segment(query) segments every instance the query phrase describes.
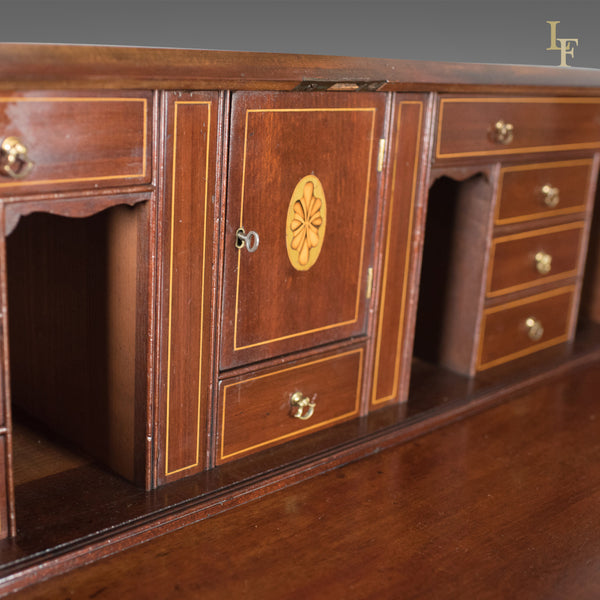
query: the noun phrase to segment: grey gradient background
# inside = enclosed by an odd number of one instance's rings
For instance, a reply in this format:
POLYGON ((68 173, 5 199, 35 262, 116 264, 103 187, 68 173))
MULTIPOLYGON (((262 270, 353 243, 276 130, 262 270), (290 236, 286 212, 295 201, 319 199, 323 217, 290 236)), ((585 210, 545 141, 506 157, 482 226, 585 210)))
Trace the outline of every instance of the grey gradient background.
POLYGON ((405 1, 401 0, 371 1, 322 0, 318 2, 293 0, 248 1, 218 0, 165 0, 157 1, 135 0, 105 1, 95 0, 0 0, 0 42, 39 42, 131 45, 309 53, 470 62, 559 65, 558 52, 548 52, 550 30, 546 20, 560 20, 558 36, 579 38, 573 61, 569 59, 573 66, 600 68, 600 2, 523 0, 519 2, 492 0, 469 1, 437 0, 405 1))

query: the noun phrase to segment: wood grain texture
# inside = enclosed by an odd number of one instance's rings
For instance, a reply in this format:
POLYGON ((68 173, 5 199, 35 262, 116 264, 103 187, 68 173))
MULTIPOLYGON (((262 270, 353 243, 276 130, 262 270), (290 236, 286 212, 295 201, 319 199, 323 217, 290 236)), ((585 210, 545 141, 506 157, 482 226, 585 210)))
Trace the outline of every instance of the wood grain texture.
POLYGON ((443 97, 440 102, 440 110, 435 159, 447 159, 484 156, 490 157, 544 151, 593 149, 600 147, 600 99, 543 97, 515 98, 471 98, 443 97), (514 139, 509 144, 502 144, 493 140, 494 123, 501 119, 514 126, 514 139))
POLYGON ((600 524, 600 443, 597 399, 600 371, 596 365, 515 396, 510 402, 396 448, 330 472, 271 496, 72 572, 41 583, 14 595, 14 599, 79 598, 226 598, 249 597, 274 598, 460 598, 596 598, 600 593, 600 541, 594 533, 600 524))
POLYGON ((16 405, 73 441, 126 477, 135 479, 134 439, 136 435, 144 435, 137 429, 135 413, 145 402, 145 390, 136 389, 135 372, 145 364, 143 358, 136 366, 136 332, 138 249, 138 228, 143 220, 143 205, 136 208, 117 207, 85 220, 74 220, 40 214, 27 217, 7 241, 9 320, 14 335, 10 337, 12 399, 16 405))
MULTIPOLYGON (((584 276, 582 280, 581 299, 581 314, 584 319, 596 323, 600 323, 600 190, 595 186, 589 190, 588 218, 589 226, 589 231, 588 250, 584 270, 584 276)), ((600 157, 597 153, 595 157, 597 165, 600 157)))
POLYGON ((105 47, 92 45, 2 44, 0 48, 0 89, 47 89, 67 88, 76 89, 189 89, 204 90, 227 89, 252 89, 291 90, 307 80, 334 82, 387 82, 382 89, 386 91, 483 91, 506 93, 508 85, 515 92, 520 90, 538 94, 555 93, 558 86, 561 94, 595 94, 600 85, 600 77, 596 69, 477 64, 310 55, 150 48, 105 47))
POLYGON ((573 286, 568 286, 510 302, 506 304, 484 310, 477 366, 478 370, 487 368, 550 346, 567 341, 570 333, 570 322, 575 300, 573 286), (539 320, 543 327, 543 336, 539 339, 530 339, 525 322, 530 317, 539 320))
MULTIPOLYGON (((335 354, 321 355, 305 361, 288 361, 284 366, 264 372, 258 371, 249 377, 221 381, 219 386, 218 423, 216 442, 216 455, 218 464, 289 440, 343 421, 358 416, 362 389, 362 380, 364 357, 364 346, 339 350, 335 354), (291 403, 292 395, 298 392, 314 405, 314 414, 305 420, 293 417, 295 411, 291 403)), ((299 412, 302 417, 308 414, 308 406, 299 412)))
POLYGON ((479 325, 484 303, 485 276, 489 258, 493 218, 493 203, 497 181, 497 167, 490 173, 480 173, 461 182, 445 177, 438 179, 430 190, 428 207, 415 336, 415 355, 464 375, 474 375, 476 370, 476 349, 480 334, 479 325))
POLYGON ((45 95, 39 93, 0 95, 0 139, 15 135, 28 149, 27 155, 34 163, 33 170, 22 179, 15 180, 4 174, 0 175, 0 196, 67 189, 80 189, 146 183, 151 180, 152 98, 148 92, 130 93, 86 93, 77 94, 58 93, 45 95))
POLYGON ((11 532, 12 527, 11 518, 11 513, 13 509, 13 503, 10 501, 14 491, 11 489, 12 479, 8 472, 11 466, 7 459, 7 436, 4 434, 0 436, 0 539, 6 538, 11 532))
MULTIPOLYGON (((528 580, 515 581, 502 535, 511 527, 522 537, 526 523, 552 520, 538 500, 540 467, 559 467, 557 456, 520 474, 533 487, 514 496, 516 466, 491 451, 522 446, 529 433, 545 445, 527 449, 522 461, 549 448, 572 406, 563 407, 544 431, 535 427, 559 405, 559 389, 597 395, 598 375, 589 375, 585 389, 567 371, 598 360, 600 346, 589 325, 572 344, 526 346, 504 319, 529 307, 523 289, 487 303, 485 317, 491 358, 477 377, 467 377, 415 361, 411 401, 366 412, 377 302, 365 298, 368 267, 380 268, 384 216, 378 207, 393 164, 403 173, 397 203, 388 214, 401 238, 397 255, 388 258, 382 296, 395 318, 381 321, 379 361, 390 402, 406 390, 425 203, 405 201, 427 181, 435 135, 426 116, 420 152, 414 101, 437 101, 437 92, 500 94, 489 103, 479 96, 469 109, 450 116, 438 172, 457 179, 431 194, 443 207, 439 209, 424 273, 435 285, 422 295, 433 318, 419 339, 435 341, 438 314, 451 316, 445 338, 451 359, 438 361, 472 375, 479 335, 498 171, 505 169, 508 201, 521 206, 521 190, 557 171, 573 198, 541 224, 546 228, 589 216, 574 197, 591 194, 599 160, 588 160, 599 145, 600 77, 595 71, 434 64, 385 60, 144 49, 0 45, 0 89, 6 89, 3 117, 23 135, 40 130, 44 152, 37 157, 38 184, 9 185, 0 205, 0 230, 8 235, 10 311, 6 309, 4 264, 0 264, 1 317, 10 314, 11 346, 2 320, 4 422, 1 426, 0 482, 0 536, 11 528, 16 539, 0 541, 0 588, 4 591, 145 542, 149 543, 97 566, 103 583, 93 589, 51 589, 45 597, 167 596, 207 581, 210 594, 237 597, 236 577, 261 579, 258 595, 347 597, 351 590, 391 597, 417 580, 416 597, 432 597, 433 573, 455 597, 483 597, 487 589, 527 590, 528 580), (352 471, 352 488, 331 489, 328 475, 307 495, 260 499, 232 527, 224 514, 215 528, 207 518, 502 402, 513 392, 554 378, 521 425, 522 410, 495 409, 453 439, 438 431, 439 452, 414 442, 382 482, 375 458, 365 460, 366 470, 352 471), (8 350, 12 351, 14 398, 132 480, 156 488, 146 492, 85 458, 73 460, 64 449, 41 460, 30 444, 15 444, 17 531, 13 519, 8 350), (327 226, 319 259, 300 278, 286 256, 284 228, 292 190, 304 176, 315 174, 323 184, 327 201, 327 226), (501 519, 498 504, 467 561, 439 540, 458 540, 486 508, 483 480, 511 503, 501 519), (317 404, 314 420, 298 423, 288 416, 290 390, 315 394, 303 386, 324 386, 332 402, 317 404), (479 128, 500 104, 517 126, 514 145, 498 150, 479 128), (400 152, 376 175, 376 149, 390 127, 393 101, 411 117, 396 136, 400 152), (252 257, 232 248, 236 227, 256 228, 247 219, 260 223, 261 247, 252 257), (377 570, 401 558, 407 567, 393 584, 377 570), (66 111, 83 97, 94 108, 114 97, 116 110, 66 111), (519 430, 500 441, 475 438, 500 426, 519 430), (141 134, 138 112, 123 109, 142 98, 148 110, 141 134), (356 83, 361 92, 315 92, 338 83, 356 83), (570 166, 539 166, 555 149, 570 166), (421 90, 421 96, 393 98, 389 90, 421 90), (441 478, 419 487, 442 464, 449 469, 441 478), (479 577, 480 558, 492 549, 492 560, 479 577), (337 556, 349 548, 341 570, 332 578, 337 556), (250 518, 264 536, 244 535, 250 518), (469 576, 446 576, 457 563, 469 576), (94 213, 120 202, 137 206, 94 213), (354 321, 336 330, 339 314, 354 321), (57 124, 64 134, 51 151, 57 124), (287 420, 282 427, 275 414, 285 410, 287 420), (533 513, 518 513, 526 499, 533 513), (287 548, 268 546, 279 537, 287 548), (166 569, 139 563, 134 555, 166 569)), ((572 277, 536 288, 549 343, 572 337, 581 278, 572 277), (548 285, 571 286, 555 293, 548 285)), ((532 215, 524 203, 497 231, 502 236, 523 231, 532 215)), ((569 439, 564 448, 570 477, 579 456, 569 456, 579 439, 569 439)), ((553 553, 542 545, 551 566, 570 549, 563 544, 553 553)), ((575 261, 583 264, 586 223, 575 261)), ((531 555, 511 545, 517 564, 531 555)), ((575 528, 561 521, 557 540, 575 528)), ((582 505, 555 505, 557 515, 582 505)), ((581 453, 593 467, 598 456, 581 453)), ((595 275, 586 284, 599 290, 595 275)), ((590 517, 587 503, 578 518, 590 517)), ((573 480, 559 481, 573 491, 573 480)))
POLYGON ((379 303, 373 372, 373 387, 370 400, 372 408, 391 401, 404 401, 407 388, 403 379, 408 378, 407 366, 403 359, 405 352, 411 352, 412 342, 410 336, 414 319, 414 307, 410 302, 410 276, 416 266, 418 255, 414 250, 415 220, 418 216, 417 210, 423 201, 424 186, 418 186, 419 161, 423 151, 423 129, 426 124, 426 97, 400 97, 396 99, 392 130, 393 134, 388 141, 388 150, 391 154, 391 167, 388 172, 391 180, 388 184, 388 200, 383 219, 385 229, 382 245, 382 255, 381 294, 379 303))
MULTIPOLYGON (((4 496, 4 501, 0 509, 6 516, 6 526, 2 537, 15 536, 16 530, 14 491, 12 435, 12 422, 10 376, 9 350, 7 308, 7 272, 6 239, 5 235, 0 235, 0 303, 2 314, 0 321, 0 395, 1 399, 0 416, 5 441, 4 456, 1 467, 4 474, 0 482, 0 487, 4 496)), ((0 206, 0 232, 4 231, 6 224, 6 215, 4 206, 0 206)))
POLYGON ((373 265, 373 246, 379 177, 377 170, 377 149, 383 130, 386 96, 374 93, 354 94, 340 92, 335 94, 271 94, 235 93, 232 98, 232 122, 228 189, 220 368, 223 369, 366 333, 367 302, 365 298, 368 267, 373 265), (321 182, 326 199, 327 225, 317 261, 307 270, 299 271, 292 265, 286 249, 286 224, 289 205, 298 183, 307 175, 315 175, 321 182), (236 248, 236 230, 241 227, 260 235, 260 244, 256 252, 236 248))
POLYGON ((600 327, 587 327, 572 344, 554 347, 483 372, 474 380, 416 361, 411 380, 411 403, 391 405, 370 413, 366 419, 352 420, 294 441, 172 483, 148 493, 93 465, 73 469, 20 486, 15 492, 22 526, 15 540, 0 542, 2 562, 0 588, 3 592, 20 588, 29 582, 111 555, 119 548, 126 548, 206 518, 357 459, 393 446, 454 421, 478 413, 534 386, 557 380, 574 369, 597 363, 600 358, 600 327), (308 453, 314 457, 309 461, 305 459, 308 453), (47 514, 55 516, 50 522, 47 514))
POLYGON ((511 223, 557 215, 573 214, 584 211, 588 184, 592 162, 590 158, 576 161, 568 161, 528 164, 504 167, 501 169, 495 220, 496 225, 511 223), (553 209, 545 205, 542 189, 546 184, 559 189, 559 202, 553 209))
POLYGON ((212 386, 212 360, 211 349, 215 341, 212 317, 215 255, 214 248, 217 132, 220 116, 216 93, 166 94, 166 135, 164 201, 162 235, 161 335, 160 368, 161 373, 159 418, 157 423, 160 440, 157 445, 157 478, 162 483, 205 469, 207 462, 208 435, 207 422, 212 386))
POLYGON ((580 274, 580 261, 585 222, 580 221, 551 227, 532 230, 506 236, 501 236, 493 239, 490 251, 490 260, 487 277, 486 291, 488 298, 524 289, 529 289, 541 283, 554 282, 580 274), (539 252, 547 253, 551 258, 551 267, 547 273, 541 273, 536 266, 536 256, 539 252))

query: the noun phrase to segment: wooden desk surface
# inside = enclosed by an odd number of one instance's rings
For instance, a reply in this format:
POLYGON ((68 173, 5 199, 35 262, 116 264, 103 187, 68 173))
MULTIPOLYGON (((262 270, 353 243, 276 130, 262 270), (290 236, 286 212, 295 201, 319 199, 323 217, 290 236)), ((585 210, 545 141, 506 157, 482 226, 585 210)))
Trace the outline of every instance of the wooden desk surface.
POLYGON ((32 587, 12 597, 41 599, 210 598, 421 598, 600 599, 600 368, 597 364, 515 397, 509 402, 395 448, 338 469, 210 519, 32 587))

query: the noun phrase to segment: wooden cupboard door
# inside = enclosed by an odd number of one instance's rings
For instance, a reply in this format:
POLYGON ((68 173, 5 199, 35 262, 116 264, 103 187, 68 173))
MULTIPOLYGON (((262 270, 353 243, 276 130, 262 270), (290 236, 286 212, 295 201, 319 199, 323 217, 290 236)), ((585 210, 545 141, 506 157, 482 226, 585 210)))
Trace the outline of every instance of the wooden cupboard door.
POLYGON ((384 131, 386 95, 373 93, 274 93, 240 92, 232 96, 229 172, 226 225, 221 360, 222 369, 295 351, 316 345, 365 334, 370 270, 373 264, 373 240, 378 188, 378 147, 384 131), (250 238, 240 249, 236 233, 241 227, 250 238))
POLYGON ((410 290, 416 289, 418 273, 418 253, 416 243, 416 232, 423 229, 424 212, 419 210, 427 190, 422 181, 426 162, 419 159, 428 150, 423 135, 427 128, 427 99, 425 95, 409 94, 398 94, 395 98, 389 144, 390 164, 385 196, 385 211, 383 215, 383 233, 380 293, 377 316, 377 325, 374 348, 372 388, 370 402, 371 410, 392 402, 405 400, 407 395, 412 353, 412 342, 416 309, 416 294, 411 298, 410 290))
POLYGON ((215 209, 217 134, 220 119, 218 93, 166 93, 165 180, 162 207, 162 249, 159 364, 160 370, 157 455, 157 483, 163 483, 195 473, 206 467, 208 406, 211 395, 213 327, 211 319, 215 268, 213 248, 216 222, 215 209))

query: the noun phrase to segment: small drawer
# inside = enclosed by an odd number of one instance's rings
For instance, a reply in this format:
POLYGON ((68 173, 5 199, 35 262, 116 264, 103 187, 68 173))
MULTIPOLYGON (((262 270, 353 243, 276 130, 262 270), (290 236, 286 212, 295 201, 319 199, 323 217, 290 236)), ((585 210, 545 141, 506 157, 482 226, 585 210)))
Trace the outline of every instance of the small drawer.
POLYGON ((592 160, 577 160, 551 163, 512 166, 501 169, 499 182, 498 197, 496 208, 495 221, 498 225, 530 220, 550 216, 584 212, 589 183, 592 160))
POLYGON ((487 97, 443 97, 440 102, 436 159, 449 159, 462 157, 491 156, 562 150, 594 149, 600 147, 600 99, 584 98, 552 98, 530 97, 517 98, 487 97))
POLYGON ((555 281, 577 275, 579 259, 584 228, 582 221, 494 238, 492 243, 486 293, 489 298, 529 288, 544 283, 555 281))
POLYGON ((568 286, 484 310, 479 349, 477 370, 481 371, 568 340, 569 336, 569 325, 572 313, 575 286, 568 286))
POLYGON ((219 416, 216 461, 220 464, 264 448, 272 446, 357 416, 359 412, 363 366, 363 345, 340 353, 288 364, 250 377, 222 381, 220 385, 219 402, 219 416))
POLYGON ((129 95, 123 94, 56 96, 58 95, 0 97, 0 196, 51 191, 118 186, 150 182, 151 175, 149 165, 150 148, 151 94, 141 92, 129 95))

